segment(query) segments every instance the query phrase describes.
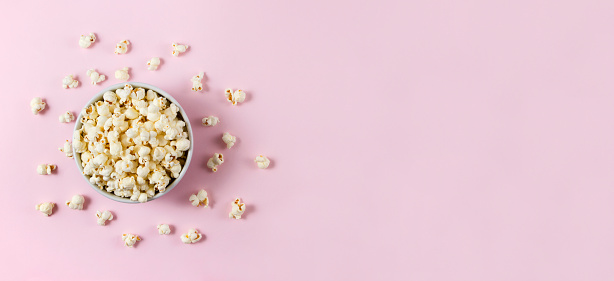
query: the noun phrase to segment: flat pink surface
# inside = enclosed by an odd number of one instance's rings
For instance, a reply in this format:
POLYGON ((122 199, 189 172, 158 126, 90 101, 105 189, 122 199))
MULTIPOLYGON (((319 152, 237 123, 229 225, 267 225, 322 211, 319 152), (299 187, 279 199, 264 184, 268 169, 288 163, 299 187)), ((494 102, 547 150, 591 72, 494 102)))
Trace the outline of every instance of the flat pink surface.
POLYGON ((142 1, 136 4, 119 1, 40 2, 36 5, 15 1, 0 13, 0 74, 3 84, 2 128, 0 266, 2 280, 515 280, 614 280, 614 188, 613 78, 614 72, 614 1, 372 1, 223 1, 142 1), (194 159, 183 181, 165 197, 143 205, 118 204, 95 193, 81 177, 74 162, 56 149, 70 136, 74 124, 59 124, 58 115, 68 109, 76 113, 95 92, 116 82, 114 70, 131 66, 131 80, 153 84, 171 93, 186 110, 194 127, 194 159), (242 88, 249 94, 246 103, 233 107, 223 99, 224 88, 242 88), (188 196, 205 187, 213 203, 210 209, 195 208, 189 204, 188 196), (249 206, 243 220, 229 220, 230 202, 239 195, 249 206), (206 238, 193 245, 182 245, 178 235, 195 226, 206 238), (227 160, 215 175, 205 168, 206 159, 216 152, 224 152, 227 160), (201 70, 206 73, 207 92, 192 93, 190 78, 201 70), (76 193, 87 197, 86 210, 74 211, 62 204, 76 193), (33 116, 28 101, 38 95, 49 103, 43 115, 33 116), (34 210, 34 205, 45 200, 60 203, 50 218, 34 210), (96 225, 95 211, 111 209, 117 218, 104 227, 96 225), (92 87, 84 72, 92 67, 111 78, 92 87), (99 39, 89 50, 78 47, 79 35, 95 31, 99 39), (144 237, 133 250, 124 246, 119 236, 127 231, 144 237), (262 152, 274 162, 269 170, 258 170, 252 159, 262 152), (82 83, 77 89, 62 90, 61 79, 74 73, 82 83), (36 175, 37 164, 57 163, 57 173, 49 176, 36 175), (131 42, 129 54, 113 55, 114 44, 126 38, 131 42), (171 57, 171 42, 190 44, 189 51, 179 57, 171 57), (227 131, 239 137, 236 147, 225 149, 220 136, 227 131), (201 117, 218 115, 222 122, 216 128, 199 126, 201 117), (164 61, 158 71, 147 71, 145 62, 156 55, 164 61), (157 235, 156 224, 169 223, 174 231, 169 237, 157 235))

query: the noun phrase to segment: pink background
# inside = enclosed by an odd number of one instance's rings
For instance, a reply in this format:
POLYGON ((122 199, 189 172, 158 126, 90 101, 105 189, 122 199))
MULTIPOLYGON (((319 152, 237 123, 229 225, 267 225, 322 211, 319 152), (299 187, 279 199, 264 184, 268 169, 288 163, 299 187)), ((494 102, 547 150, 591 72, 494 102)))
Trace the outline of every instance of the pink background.
POLYGON ((614 135, 613 131, 614 5, 612 1, 377 1, 222 1, 145 1, 127 4, 120 1, 40 2, 36 5, 13 2, 1 14, 0 76, 3 82, 1 187, 0 274, 7 280, 513 280, 614 280, 614 213, 613 195, 614 135), (59 124, 58 115, 67 109, 76 113, 95 92, 115 83, 114 70, 131 66, 131 80, 154 84, 172 94, 189 114, 195 133, 194 160, 182 182, 163 198, 140 206, 117 203, 97 195, 81 177, 73 161, 56 150, 70 135, 74 124, 59 124), (239 195, 249 206, 244 219, 237 221, 227 218, 231 200, 239 195), (223 90, 227 87, 246 89, 248 100, 235 108, 224 100, 223 90), (210 209, 192 208, 187 197, 204 187, 213 201, 210 209), (205 169, 206 159, 216 152, 224 152, 227 160, 215 175, 205 169), (197 244, 183 245, 178 236, 194 226, 207 237, 197 244), (205 70, 207 93, 191 93, 190 77, 205 70), (88 198, 85 211, 73 211, 62 204, 79 192, 88 198), (84 72, 93 67, 111 78, 98 86, 91 86, 84 72), (49 103, 43 115, 31 115, 28 101, 38 95, 49 103), (124 247, 119 236, 126 231, 139 234, 144 238, 134 249, 124 247), (95 210, 111 209, 117 218, 104 227, 96 225, 95 210), (48 219, 33 209, 42 200, 61 204, 48 219), (89 50, 78 47, 78 36, 92 31, 99 39, 89 50), (252 159, 262 152, 274 161, 269 170, 258 170, 252 159), (78 89, 62 90, 61 79, 75 73, 82 84, 78 89), (57 173, 46 177, 35 174, 39 163, 57 163, 57 173), (220 138, 226 130, 239 137, 236 147, 226 151, 220 138), (114 44, 125 38, 132 42, 128 55, 113 55, 114 44), (170 56, 172 41, 191 45, 189 51, 178 58, 170 56), (222 124, 208 129, 198 124, 205 115, 219 115, 222 124), (146 71, 145 62, 155 55, 164 59, 159 71, 146 71), (172 236, 158 236, 155 226, 160 223, 172 224, 172 236))

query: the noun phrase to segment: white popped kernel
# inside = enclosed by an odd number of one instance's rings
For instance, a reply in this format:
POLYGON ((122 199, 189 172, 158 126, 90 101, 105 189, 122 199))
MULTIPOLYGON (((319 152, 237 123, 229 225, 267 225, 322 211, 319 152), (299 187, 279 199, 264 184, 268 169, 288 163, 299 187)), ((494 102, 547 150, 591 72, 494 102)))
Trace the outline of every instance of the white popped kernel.
POLYGON ((68 123, 74 121, 75 119, 74 115, 70 112, 68 111, 59 116, 59 122, 64 123, 68 123))
POLYGON ((270 160, 266 157, 262 155, 260 155, 256 157, 254 161, 258 164, 257 165, 260 169, 264 169, 268 168, 269 164, 270 164, 270 160))
POLYGON ((147 62, 148 70, 157 70, 160 64, 160 58, 156 57, 154 57, 147 62))
POLYGON ((138 235, 132 234, 122 234, 122 239, 124 242, 125 246, 132 248, 136 243, 136 242, 141 240, 141 239, 138 235))
POLYGON ((232 103, 233 105, 237 105, 237 104, 242 102, 245 100, 246 96, 245 92, 243 90, 239 89, 233 92, 232 89, 229 88, 225 90, 225 95, 228 101, 232 103))
POLYGON ((227 144, 227 148, 229 149, 234 146, 234 145, 236 141, 236 137, 231 135, 230 133, 226 132, 223 135, 222 140, 227 144))
POLYGON ((211 169, 214 173, 215 172, 217 171, 217 167, 223 163, 224 162, 223 155, 224 154, 219 153, 215 153, 214 156, 209 159, 207 163, 207 167, 211 169))
POLYGON ((83 209, 83 205, 85 200, 83 196, 81 195, 75 195, 70 199, 72 200, 67 201, 66 204, 69 208, 74 209, 82 210, 83 209))
POLYGON ((74 79, 73 75, 67 75, 69 76, 65 76, 62 81, 62 87, 65 89, 71 88, 75 88, 79 85, 79 81, 78 81, 75 79, 74 79))
POLYGON ((186 244, 189 244, 199 242, 197 241, 201 240, 202 236, 196 229, 189 229, 188 233, 185 233, 181 235, 181 241, 186 244))
POLYGON ((128 50, 128 45, 130 45, 130 43, 128 40, 124 40, 116 44, 115 49, 115 54, 125 54, 128 50))
POLYGON ((44 164, 40 164, 39 166, 38 164, 37 170, 38 174, 43 175, 47 175, 52 173, 52 171, 56 169, 56 165, 50 164, 52 165, 44 164))
POLYGON ((229 218, 240 219, 242 215, 245 211, 246 210, 246 206, 243 202, 242 204, 240 198, 236 198, 234 202, 233 200, 231 212, 229 214, 229 218))
POLYGON ((67 157, 72 158, 73 158, 73 152, 72 145, 70 141, 66 140, 64 143, 63 147, 57 148, 60 150, 58 151, 64 152, 67 157))
POLYGON ((32 113, 36 115, 37 114, 44 109, 45 109, 46 105, 46 103, 42 101, 43 100, 39 97, 36 97, 31 100, 30 104, 32 112, 32 113))
POLYGON ((192 194, 189 199, 190 200, 192 205, 197 207, 201 205, 205 206, 203 207, 208 207, 209 203, 209 200, 207 196, 207 192, 203 189, 202 189, 196 194, 192 194))
POLYGON ((87 76, 90 77, 92 85, 96 85, 96 84, 101 82, 105 80, 107 76, 103 75, 102 75, 95 70, 93 69, 88 69, 86 73, 87 76))
POLYGON ((35 209, 38 210, 47 216, 51 215, 55 204, 51 202, 45 202, 35 206, 35 209))
POLYGON ((169 225, 167 224, 160 224, 156 226, 160 235, 166 235, 170 234, 171 231, 169 225))
POLYGON ((209 117, 204 117, 202 120, 202 125, 205 126, 213 126, 217 125, 220 121, 218 117, 212 116, 207 116, 209 117))
POLYGON ((193 84, 192 89, 192 91, 201 91, 202 89, 202 80, 204 76, 204 72, 201 72, 197 75, 192 77, 191 80, 193 84))
POLYGON ((125 81, 129 80, 130 76, 128 72, 130 68, 129 67, 125 67, 121 69, 116 71, 115 74, 115 78, 119 80, 125 81))
POLYGON ((113 215, 110 211, 106 210, 104 211, 97 211, 96 214, 97 219, 98 217, 97 223, 102 226, 106 225, 106 222, 111 220, 113 219, 113 215))
POLYGON ((81 35, 79 41, 79 43, 80 47, 84 48, 88 48, 89 47, 95 42, 96 38, 96 37, 93 32, 92 34, 90 31, 89 35, 81 35))
POLYGON ((172 43, 173 50, 172 53, 173 56, 177 56, 181 53, 183 53, 190 47, 187 45, 183 45, 176 43, 172 43))

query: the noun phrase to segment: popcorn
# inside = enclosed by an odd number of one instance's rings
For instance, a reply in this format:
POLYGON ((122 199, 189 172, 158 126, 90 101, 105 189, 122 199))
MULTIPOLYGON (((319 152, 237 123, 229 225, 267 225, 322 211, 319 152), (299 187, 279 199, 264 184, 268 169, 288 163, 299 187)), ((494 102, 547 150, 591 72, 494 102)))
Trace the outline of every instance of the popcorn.
POLYGON ((202 119, 202 125, 205 126, 214 126, 218 124, 220 122, 218 117, 213 116, 209 116, 202 119))
POLYGON ((195 243, 202 239, 202 235, 195 229, 189 229, 188 233, 186 233, 182 234, 181 239, 182 242, 186 244, 195 243))
POLYGON ((93 69, 89 69, 86 73, 87 76, 90 77, 92 85, 96 85, 96 84, 101 82, 105 80, 107 76, 99 74, 98 72, 93 69))
POLYGON ((173 56, 177 56, 181 53, 183 53, 190 47, 187 45, 181 45, 177 43, 172 43, 173 50, 172 53, 173 56))
POLYGON ((230 213, 229 214, 229 218, 240 219, 242 215, 245 211, 246 210, 246 206, 243 202, 242 204, 240 198, 236 198, 234 202, 232 204, 232 209, 230 213))
POLYGON ((38 174, 43 175, 47 175, 52 173, 52 171, 56 169, 56 165, 50 164, 52 165, 44 164, 40 164, 39 166, 38 164, 37 170, 38 174))
POLYGON ((71 200, 66 202, 66 204, 69 208, 74 209, 82 210, 83 209, 83 205, 85 200, 83 196, 81 195, 74 195, 71 200))
POLYGON ((239 89, 233 92, 232 89, 229 88, 225 90, 225 95, 228 101, 232 103, 233 105, 237 105, 237 104, 242 102, 245 100, 246 96, 245 92, 242 91, 244 90, 239 89))
POLYGON ((231 134, 227 132, 223 134, 222 140, 227 144, 227 148, 229 149, 234 146, 234 145, 236 141, 236 137, 231 135, 231 134))
POLYGON ((147 62, 148 70, 154 71, 152 70, 157 70, 160 64, 160 58, 156 57, 154 57, 147 62))
POLYGON ((192 91, 201 91, 202 89, 202 80, 204 76, 204 72, 201 72, 197 75, 192 77, 191 80, 193 84, 192 89, 192 91))
POLYGON ((223 155, 224 154, 216 153, 215 152, 214 156, 209 159, 207 163, 207 167, 211 169, 214 173, 215 172, 217 171, 217 167, 223 163, 224 162, 223 155))
POLYGON ((122 239, 124 242, 125 246, 132 248, 136 243, 136 242, 141 240, 141 239, 138 235, 132 234, 122 234, 122 239))
POLYGON ((41 203, 35 206, 35 209, 41 212, 47 216, 51 215, 53 211, 55 204, 51 202, 43 202, 45 203, 41 203))
POLYGON ((203 189, 202 189, 196 194, 194 194, 190 196, 189 200, 191 201, 192 205, 197 207, 201 205, 205 206, 203 207, 208 207, 209 203, 209 200, 207 196, 207 192, 203 189))
POLYGON ((115 54, 125 54, 128 50, 128 45, 130 45, 130 43, 128 40, 124 40, 116 44, 115 49, 115 54))
POLYGON ((84 48, 88 48, 89 47, 95 42, 96 38, 96 37, 93 32, 92 34, 90 31, 89 35, 81 35, 79 41, 79 43, 80 47, 84 48))
POLYGON ((106 222, 111 220, 113 219, 113 215, 110 211, 106 210, 104 211, 97 211, 96 214, 97 219, 98 217, 97 223, 102 226, 106 225, 106 222))
POLYGON ((40 97, 36 97, 31 100, 30 104, 32 112, 32 113, 36 115, 46 107, 46 103, 42 101, 42 100, 40 97))
POLYGON ((64 89, 71 88, 75 88, 79 85, 79 81, 78 81, 75 79, 74 79, 73 75, 67 75, 69 76, 64 77, 62 81, 62 86, 64 89))
POLYGON ((70 141, 66 140, 63 146, 64 147, 57 148, 60 150, 58 151, 64 152, 67 157, 72 158, 73 158, 73 154, 72 145, 70 141))
POLYGON ((170 234, 171 231, 169 225, 167 224, 160 224, 156 226, 160 235, 166 235, 170 234))
POLYGON ((115 77, 116 79, 125 81, 129 80, 130 76, 128 72, 130 68, 129 67, 125 67, 121 69, 116 71, 115 73, 115 77))
POLYGON ((260 155, 256 157, 254 161, 258 164, 257 165, 260 169, 264 169, 268 168, 269 164, 270 164, 270 160, 266 157, 262 155, 260 155))
POLYGON ((71 112, 68 111, 63 114, 59 116, 59 122, 64 123, 68 123, 74 121, 75 117, 74 116, 71 112))

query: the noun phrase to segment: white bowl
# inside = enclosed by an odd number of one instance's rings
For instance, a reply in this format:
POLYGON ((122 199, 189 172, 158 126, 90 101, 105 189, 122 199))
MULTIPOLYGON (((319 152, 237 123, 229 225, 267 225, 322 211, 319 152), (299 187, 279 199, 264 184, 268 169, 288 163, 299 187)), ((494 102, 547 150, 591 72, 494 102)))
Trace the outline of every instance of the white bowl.
MULTIPOLYGON (((172 179, 164 192, 156 194, 153 198, 149 198, 147 202, 161 197, 169 192, 176 186, 186 173, 192 158, 193 140, 193 135, 190 123, 186 113, 177 101, 170 95, 163 90, 149 84, 136 82, 127 82, 113 85, 102 90, 93 97, 83 108, 85 108, 98 101, 103 100, 104 93, 108 91, 113 91, 117 89, 122 88, 127 84, 131 85, 135 88, 140 87, 146 89, 150 89, 154 91, 159 95, 164 97, 170 102, 174 103, 179 109, 179 113, 181 117, 186 124, 188 135, 190 142, 190 147, 186 152, 186 158, 185 163, 178 178, 172 179)), ((117 196, 90 183, 88 178, 84 175, 80 157, 81 153, 76 153, 73 148, 73 153, 77 166, 87 183, 100 194, 108 198, 119 202, 128 203, 141 203, 137 201, 133 201, 128 198, 117 196)), ((79 130, 83 124, 78 120, 81 120, 81 110, 77 118, 74 130, 79 130)))

